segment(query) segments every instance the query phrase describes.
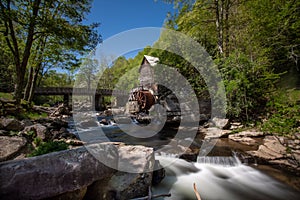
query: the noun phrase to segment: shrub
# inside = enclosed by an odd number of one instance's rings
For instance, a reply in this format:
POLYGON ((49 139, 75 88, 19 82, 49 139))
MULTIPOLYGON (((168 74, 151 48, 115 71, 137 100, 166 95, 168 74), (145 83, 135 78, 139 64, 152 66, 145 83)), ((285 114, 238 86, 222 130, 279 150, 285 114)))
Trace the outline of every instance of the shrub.
POLYGON ((297 102, 297 97, 300 93, 300 91, 292 90, 286 91, 277 91, 274 95, 272 99, 268 102, 267 106, 268 112, 269 110, 269 115, 264 123, 262 124, 261 129, 266 132, 271 133, 275 133, 281 135, 290 135, 300 131, 298 129, 300 126, 300 106, 297 102))
POLYGON ((32 153, 27 156, 30 157, 31 157, 45 154, 53 152, 60 151, 68 149, 68 144, 62 141, 51 141, 49 142, 45 142, 40 144, 32 153))

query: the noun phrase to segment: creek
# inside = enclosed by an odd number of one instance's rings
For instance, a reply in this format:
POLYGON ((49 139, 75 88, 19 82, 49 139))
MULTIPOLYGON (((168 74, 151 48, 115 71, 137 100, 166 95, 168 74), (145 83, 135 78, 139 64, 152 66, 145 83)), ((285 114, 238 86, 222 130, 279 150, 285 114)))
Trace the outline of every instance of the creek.
MULTIPOLYGON (((296 176, 274 168, 272 166, 260 165, 253 163, 248 163, 247 159, 243 159, 244 152, 255 148, 233 142, 226 139, 219 139, 216 145, 208 155, 204 157, 197 156, 196 161, 190 162, 179 158, 175 151, 171 154, 166 154, 156 153, 155 158, 159 160, 166 172, 166 176, 161 183, 153 187, 153 194, 166 194, 171 193, 171 197, 165 197, 165 199, 177 199, 175 200, 197 199, 193 190, 193 183, 195 183, 200 194, 202 200, 237 200, 241 199, 246 200, 295 200, 300 198, 300 179, 296 176)), ((114 125, 110 124, 87 128, 88 129, 70 129, 85 142, 106 142, 110 141, 115 142, 122 142, 126 144, 150 146, 157 152, 164 147, 168 146, 173 139, 169 136, 176 134, 177 128, 172 126, 164 127, 159 133, 148 138, 143 138, 141 133, 141 137, 133 136, 127 134, 123 131, 127 124, 114 125), (97 134, 102 131, 105 134, 97 134)), ((202 136, 198 135, 193 139, 193 146, 199 149, 202 142, 202 136)), ((190 141, 191 138, 184 138, 190 141)))

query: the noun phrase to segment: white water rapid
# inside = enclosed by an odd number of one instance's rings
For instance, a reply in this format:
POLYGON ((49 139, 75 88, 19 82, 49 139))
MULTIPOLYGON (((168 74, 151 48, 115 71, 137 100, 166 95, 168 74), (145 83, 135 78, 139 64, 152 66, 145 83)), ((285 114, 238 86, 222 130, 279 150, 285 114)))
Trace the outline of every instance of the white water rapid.
POLYGON ((164 199, 180 200, 197 199, 193 190, 193 183, 196 183, 197 189, 200 194, 202 200, 296 200, 300 198, 300 193, 278 181, 249 166, 240 163, 238 159, 234 157, 198 157, 198 162, 192 163, 172 157, 156 156, 156 157, 164 167, 166 171, 166 176, 160 184, 153 188, 155 194, 166 194, 171 193, 171 197, 167 197, 164 199))

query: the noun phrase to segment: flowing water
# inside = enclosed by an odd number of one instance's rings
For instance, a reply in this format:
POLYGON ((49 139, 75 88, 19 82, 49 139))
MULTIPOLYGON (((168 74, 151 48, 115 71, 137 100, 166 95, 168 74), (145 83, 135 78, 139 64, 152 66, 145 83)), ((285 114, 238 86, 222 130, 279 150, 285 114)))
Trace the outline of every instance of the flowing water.
MULTIPOLYGON (((193 183, 195 183, 200 194, 202 200, 293 200, 300 199, 300 191, 283 182, 268 175, 264 171, 268 172, 272 170, 265 169, 261 170, 242 163, 236 156, 232 156, 232 151, 239 147, 237 147, 222 139, 216 146, 211 156, 198 156, 196 162, 188 162, 182 159, 178 159, 176 155, 160 154, 155 156, 165 168, 166 176, 159 185, 153 187, 153 194, 166 194, 170 193, 172 197, 165 197, 165 199, 183 200, 196 199, 193 189, 193 183)), ((172 139, 166 137, 167 133, 172 133, 168 135, 176 134, 176 129, 167 128, 162 131, 163 133, 155 135, 150 138, 133 137, 123 132, 118 126, 112 125, 95 127, 74 131, 83 140, 87 142, 104 141, 102 142, 112 141, 123 142, 127 144, 137 144, 154 147, 155 151, 163 146, 167 146, 172 139), (103 135, 95 134, 101 128, 105 134, 103 135)), ((199 138, 195 138, 194 146, 201 143, 199 138)), ((285 180, 285 174, 277 171, 281 175, 281 180, 285 180)), ((299 177, 293 177, 299 183, 299 177)), ((249 147, 245 147, 245 150, 249 150, 249 147)), ((122 127, 127 125, 118 125, 122 127)))
POLYGON ((188 162, 184 160, 171 157, 165 157, 157 156, 166 171, 166 176, 160 184, 154 188, 154 193, 159 194, 166 194, 171 193, 171 198, 164 198, 167 199, 174 199, 178 200, 197 199, 193 190, 193 183, 195 183, 202 200, 267 200, 294 200, 299 199, 300 192, 294 189, 255 169, 239 162, 238 158, 234 157, 198 157, 197 162, 188 162))

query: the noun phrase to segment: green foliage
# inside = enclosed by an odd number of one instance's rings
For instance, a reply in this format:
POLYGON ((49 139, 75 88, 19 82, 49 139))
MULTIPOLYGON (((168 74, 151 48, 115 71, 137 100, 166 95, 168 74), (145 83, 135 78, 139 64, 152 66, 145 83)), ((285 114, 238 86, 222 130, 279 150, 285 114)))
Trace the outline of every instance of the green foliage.
POLYGON ((40 86, 43 87, 71 87, 73 86, 73 82, 72 77, 65 73, 60 73, 55 70, 49 70, 47 74, 46 73, 40 83, 40 86))
POLYGON ((40 146, 42 143, 42 139, 39 137, 35 137, 33 141, 33 142, 36 146, 40 146))
POLYGON ((14 86, 13 82, 14 80, 13 73, 14 75, 13 66, 13 60, 10 52, 8 47, 5 44, 5 37, 3 37, 0 33, 0 81, 0 91, 3 92, 11 92, 14 90, 14 86))
POLYGON ((36 135, 35 131, 29 131, 25 134, 31 138, 31 139, 36 137, 36 135))
POLYGON ((49 107, 51 106, 47 103, 45 103, 41 106, 45 107, 49 107))
POLYGON ((10 53, 12 59, 7 59, 6 68, 10 64, 14 65, 15 89, 15 96, 18 105, 23 95, 24 86, 27 85, 25 92, 25 99, 30 101, 32 97, 28 96, 29 87, 32 92, 37 83, 38 76, 44 75, 53 65, 57 68, 70 69, 75 66, 79 67, 78 55, 83 55, 92 49, 101 41, 101 37, 97 33, 96 28, 100 25, 96 23, 89 25, 84 24, 83 20, 90 10, 92 2, 91 0, 74 1, 72 0, 46 1, 35 0, 31 1, 23 0, 5 0, 0 2, 0 22, 1 44, 4 37, 6 45, 0 46, 2 51, 10 53), (28 71, 28 80, 26 85, 25 78, 28 71))
MULTIPOLYGON (((68 144, 62 141, 50 141, 48 142, 44 142, 39 145, 33 152, 28 155, 28 157, 31 157, 45 154, 53 152, 60 151, 68 149, 68 144)), ((36 142, 38 142, 37 140, 36 142)))
POLYGON ((39 113, 35 112, 28 112, 26 115, 28 119, 34 120, 42 118, 44 118, 48 117, 48 114, 43 112, 37 112, 39 113))
POLYGON ((98 67, 98 63, 97 59, 86 58, 84 58, 81 66, 80 69, 76 75, 76 85, 75 87, 92 89, 90 88, 96 88, 96 84, 98 80, 96 78, 96 74, 97 74, 99 70, 98 67))
POLYGON ((259 114, 264 113, 264 108, 269 96, 269 94, 274 88, 274 84, 276 79, 278 79, 278 76, 267 70, 267 69, 261 62, 255 61, 251 61, 249 57, 242 53, 237 51, 230 54, 229 57, 220 59, 217 62, 219 66, 222 76, 226 90, 227 98, 227 113, 228 117, 233 118, 240 118, 248 121, 248 120, 257 118, 259 114))
POLYGON ((0 92, 0 98, 9 99, 7 100, 12 100, 13 98, 13 94, 11 93, 0 92))
POLYGON ((15 131, 9 131, 9 136, 18 136, 19 132, 15 131))
POLYGON ((300 122, 300 106, 298 101, 300 100, 300 90, 289 90, 287 91, 279 91, 275 93, 272 99, 268 102, 267 107, 269 114, 267 117, 266 121, 262 123, 261 128, 264 131, 280 135, 290 135, 294 133, 299 132, 300 122))
POLYGON ((27 119, 34 120, 42 118, 44 118, 48 117, 48 114, 43 112, 36 112, 29 109, 30 110, 28 110, 22 108, 18 109, 18 112, 16 112, 6 117, 15 118, 19 120, 27 119))

